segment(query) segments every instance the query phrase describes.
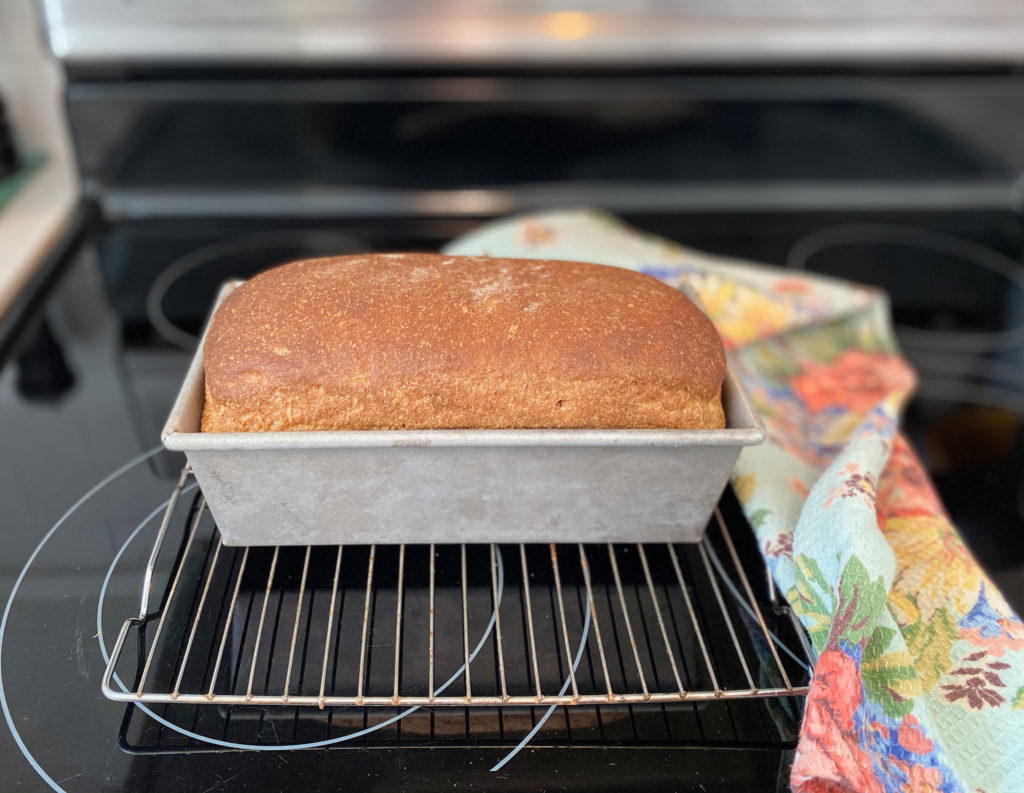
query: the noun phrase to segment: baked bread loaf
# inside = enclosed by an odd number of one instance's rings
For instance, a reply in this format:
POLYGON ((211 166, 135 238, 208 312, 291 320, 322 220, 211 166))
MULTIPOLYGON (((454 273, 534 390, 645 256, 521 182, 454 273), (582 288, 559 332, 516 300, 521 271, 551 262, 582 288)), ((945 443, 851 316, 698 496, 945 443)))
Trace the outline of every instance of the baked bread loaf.
POLYGON ((216 310, 204 346, 205 378, 204 432, 319 430, 482 428, 723 428, 721 392, 725 371, 724 346, 709 319, 681 293, 649 276, 619 268, 585 263, 416 254, 369 254, 293 262, 267 271, 236 288, 216 310))

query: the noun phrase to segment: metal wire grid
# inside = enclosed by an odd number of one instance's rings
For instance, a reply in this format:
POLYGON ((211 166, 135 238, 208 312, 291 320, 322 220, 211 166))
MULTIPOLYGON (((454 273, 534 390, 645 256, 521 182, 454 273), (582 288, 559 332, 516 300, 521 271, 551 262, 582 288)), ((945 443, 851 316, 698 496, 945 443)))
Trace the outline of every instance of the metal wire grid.
MULTIPOLYGON (((194 503, 159 613, 147 614, 152 572, 177 501, 174 497, 161 527, 144 588, 142 617, 124 622, 101 685, 107 698, 126 702, 315 707, 499 706, 656 704, 805 695, 808 651, 801 632, 757 598, 722 515, 716 511, 710 536, 697 545, 442 545, 231 548, 224 545, 201 496, 194 503), (126 692, 111 683, 132 627, 140 630, 135 685, 126 692), (774 634, 782 630, 802 641, 781 653, 774 634)), ((175 497, 187 482, 183 473, 175 497)))

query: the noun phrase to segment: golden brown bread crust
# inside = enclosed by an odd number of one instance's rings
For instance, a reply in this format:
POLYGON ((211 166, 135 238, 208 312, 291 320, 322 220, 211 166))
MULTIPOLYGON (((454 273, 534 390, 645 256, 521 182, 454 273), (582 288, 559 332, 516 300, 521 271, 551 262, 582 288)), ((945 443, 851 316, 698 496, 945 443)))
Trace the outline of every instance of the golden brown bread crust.
POLYGON ((213 318, 204 349, 206 396, 202 420, 203 432, 423 428, 717 428, 725 426, 720 394, 726 368, 722 343, 710 321, 682 293, 648 276, 624 269, 583 263, 416 254, 368 254, 295 262, 264 272, 237 288, 223 302, 213 318))

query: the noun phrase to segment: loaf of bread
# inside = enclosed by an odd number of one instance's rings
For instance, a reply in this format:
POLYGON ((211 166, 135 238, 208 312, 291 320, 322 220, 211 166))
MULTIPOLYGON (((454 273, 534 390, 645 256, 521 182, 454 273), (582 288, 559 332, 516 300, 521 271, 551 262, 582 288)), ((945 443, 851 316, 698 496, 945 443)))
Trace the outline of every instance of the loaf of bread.
POLYGON ((323 430, 482 428, 723 428, 721 390, 725 372, 724 348, 711 322, 682 293, 649 276, 618 268, 585 263, 416 254, 369 254, 293 262, 267 271, 236 288, 216 310, 204 346, 205 380, 204 432, 323 430))

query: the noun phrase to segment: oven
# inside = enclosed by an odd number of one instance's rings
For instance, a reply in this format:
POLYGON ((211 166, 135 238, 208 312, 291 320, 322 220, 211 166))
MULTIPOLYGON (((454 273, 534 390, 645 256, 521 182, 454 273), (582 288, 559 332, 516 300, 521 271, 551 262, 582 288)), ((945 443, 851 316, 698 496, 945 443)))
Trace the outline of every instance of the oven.
POLYGON ((906 422, 956 521, 1011 602, 1024 607, 1021 457, 1024 295, 1022 198, 1024 92, 1011 11, 991 9, 971 35, 958 40, 954 13, 927 21, 893 14, 860 22, 891 33, 888 46, 855 40, 829 8, 800 30, 780 19, 649 10, 623 22, 605 9, 516 11, 480 20, 463 9, 375 16, 369 5, 337 12, 312 2, 288 7, 53 2, 44 3, 49 41, 66 75, 65 104, 83 194, 71 224, 0 324, 0 432, 8 459, 0 491, 11 524, 2 581, 10 595, 1 635, 4 712, 11 730, 0 739, 0 772, 26 790, 256 791, 261 790, 786 790, 811 651, 767 575, 742 513, 726 492, 703 542, 695 545, 449 545, 372 546, 244 549, 225 546, 181 457, 155 448, 218 286, 299 256, 368 251, 431 250, 497 216, 555 207, 598 206, 643 229, 705 250, 875 283, 889 290, 902 346, 922 379, 906 422))

